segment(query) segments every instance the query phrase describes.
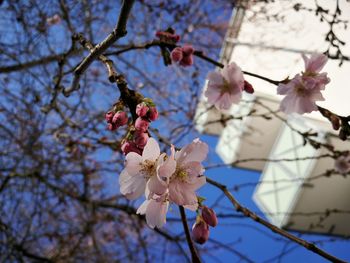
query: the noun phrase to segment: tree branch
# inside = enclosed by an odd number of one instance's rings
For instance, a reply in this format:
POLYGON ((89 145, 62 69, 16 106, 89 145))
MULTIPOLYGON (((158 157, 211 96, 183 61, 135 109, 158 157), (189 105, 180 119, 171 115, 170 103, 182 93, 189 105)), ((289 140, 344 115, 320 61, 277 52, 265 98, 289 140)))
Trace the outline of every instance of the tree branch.
POLYGON ((103 41, 98 44, 92 49, 90 54, 84 58, 82 62, 78 65, 74 71, 74 76, 71 87, 62 91, 65 96, 69 96, 75 90, 79 89, 79 83, 81 76, 91 64, 94 60, 100 57, 106 49, 119 39, 123 37, 127 34, 126 27, 127 21, 132 7, 135 0, 124 0, 122 6, 116 27, 103 41))
POLYGON ((227 189, 225 185, 219 183, 207 177, 207 182, 212 185, 221 190, 229 200, 236 209, 239 212, 243 213, 246 217, 249 217, 255 221, 268 228, 272 231, 281 235, 313 252, 330 261, 340 263, 344 263, 346 262, 332 255, 317 247, 315 244, 307 242, 307 241, 297 237, 290 233, 282 229, 281 229, 265 220, 254 213, 247 208, 242 206, 227 189))

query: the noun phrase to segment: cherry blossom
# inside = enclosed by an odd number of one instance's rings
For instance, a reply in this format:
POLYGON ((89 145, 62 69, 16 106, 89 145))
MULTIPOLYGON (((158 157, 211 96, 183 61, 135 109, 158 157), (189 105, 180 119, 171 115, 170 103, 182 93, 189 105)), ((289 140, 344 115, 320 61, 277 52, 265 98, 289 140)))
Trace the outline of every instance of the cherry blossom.
POLYGON ((168 182, 167 178, 170 178, 175 171, 176 167, 176 163, 174 157, 174 147, 172 147, 171 155, 167 158, 165 158, 165 153, 161 154, 158 160, 158 164, 156 174, 156 176, 152 176, 148 181, 146 186, 145 193, 146 199, 138 209, 137 212, 139 214, 145 214, 147 224, 152 228, 156 227, 161 228, 166 221, 166 214, 168 209, 169 203, 169 197, 168 182))
POLYGON ((209 103, 214 105, 219 110, 228 110, 232 104, 236 104, 240 101, 243 89, 244 89, 244 79, 243 74, 240 68, 236 64, 232 62, 231 64, 224 66, 221 72, 210 72, 207 77, 208 81, 208 84, 204 94, 207 98, 209 103))
POLYGON ((193 210, 197 209, 198 205, 197 195, 196 195, 195 191, 201 187, 206 183, 206 179, 203 175, 204 170, 201 162, 207 157, 208 151, 208 146, 197 138, 190 144, 182 148, 181 150, 176 152, 175 156, 176 164, 176 168, 174 173, 169 179, 169 197, 170 201, 175 203, 178 205, 188 206, 186 207, 193 210))
POLYGON ((119 178, 120 188, 120 192, 131 200, 139 198, 144 192, 146 199, 137 211, 137 213, 146 215, 146 221, 151 228, 160 227, 166 222, 166 213, 170 202, 182 206, 195 211, 198 207, 198 199, 195 191, 206 183, 206 179, 203 175, 204 170, 201 163, 206 157, 208 153, 208 146, 197 138, 191 143, 176 152, 172 144, 170 156, 165 153, 160 153, 159 145, 153 138, 149 138, 142 154, 131 152, 126 155, 126 165, 119 178))
POLYGON ((141 196, 145 191, 146 184, 149 178, 156 176, 157 170, 157 162, 159 158, 160 154, 160 150, 157 141, 150 137, 143 151, 142 155, 135 152, 130 152, 126 155, 125 168, 121 173, 119 177, 120 192, 128 198, 132 200, 137 198, 141 196))
POLYGON ((327 61, 327 57, 322 54, 315 54, 308 58, 304 55, 303 56, 305 67, 305 73, 295 75, 293 79, 292 79, 286 83, 280 83, 277 89, 277 93, 281 95, 286 95, 281 102, 280 109, 287 114, 296 112, 300 114, 307 113, 318 110, 316 103, 316 101, 322 101, 325 99, 320 91, 325 89, 325 85, 329 83, 330 79, 327 77, 327 73, 319 73, 322 69, 327 61))

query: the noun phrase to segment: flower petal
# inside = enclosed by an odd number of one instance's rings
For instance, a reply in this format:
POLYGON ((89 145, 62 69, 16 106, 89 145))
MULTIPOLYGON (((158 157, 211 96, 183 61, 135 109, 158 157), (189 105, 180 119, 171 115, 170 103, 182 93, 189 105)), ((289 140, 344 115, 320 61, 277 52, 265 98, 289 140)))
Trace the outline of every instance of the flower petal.
POLYGON ((126 155, 125 163, 125 167, 130 175, 134 175, 138 173, 139 173, 140 169, 141 169, 142 157, 138 154, 134 152, 131 152, 126 155))
POLYGON ((328 58, 326 55, 322 54, 312 54, 310 58, 308 58, 303 54, 302 53, 302 57, 304 61, 305 65, 305 71, 307 72, 311 72, 316 73, 320 72, 327 62, 328 58))
POLYGON ((226 92, 226 93, 221 94, 221 95, 215 103, 215 107, 219 110, 229 110, 233 103, 231 100, 231 98, 230 94, 226 92))
POLYGON ((187 184, 186 183, 181 181, 175 180, 169 186, 169 198, 170 200, 178 205, 193 205, 197 203, 198 202, 196 193, 191 189, 191 185, 187 184))
POLYGON ((172 144, 171 150, 171 154, 164 162, 164 159, 163 158, 159 158, 157 170, 157 175, 160 181, 162 181, 167 184, 168 184, 171 176, 172 176, 176 169, 176 163, 174 153, 175 155, 175 149, 173 145, 172 144))
MULTIPOLYGON (((147 183, 146 189, 148 189, 152 195, 152 193, 159 195, 163 195, 167 190, 167 184, 163 181, 162 181, 156 176, 152 176, 147 183)), ((149 196, 146 197, 149 198, 149 196)))
POLYGON ((144 192, 145 191, 146 181, 142 175, 136 175, 132 176, 128 173, 126 169, 124 169, 121 173, 119 177, 120 190, 121 194, 125 195, 128 199, 132 200, 136 199, 141 196, 144 192))
POLYGON ((140 214, 142 215, 146 214, 148 203, 149 205, 150 200, 145 200, 139 207, 136 212, 136 214, 140 214))
POLYGON ((150 200, 147 206, 146 215, 146 220, 148 225, 152 228, 157 227, 157 228, 161 228, 166 222, 166 214, 168 210, 169 201, 162 201, 150 200))
POLYGON ((151 138, 149 138, 146 145, 145 145, 142 156, 142 160, 149 160, 154 161, 159 157, 160 153, 160 149, 158 143, 155 139, 151 138))
POLYGON ((216 85, 220 86, 224 84, 224 81, 222 76, 219 72, 213 71, 214 72, 210 72, 207 76, 207 78, 210 84, 216 85))
POLYGON ((244 85, 244 79, 243 74, 240 68, 236 63, 233 62, 228 65, 227 65, 223 68, 222 73, 223 76, 229 84, 229 85, 231 89, 231 94, 241 93, 243 91, 244 85))
POLYGON ((196 138, 193 142, 187 145, 180 150, 180 151, 176 153, 175 158, 178 163, 183 164, 187 163, 188 162, 201 162, 205 160, 207 156, 209 150, 207 144, 203 142, 198 138, 196 138))

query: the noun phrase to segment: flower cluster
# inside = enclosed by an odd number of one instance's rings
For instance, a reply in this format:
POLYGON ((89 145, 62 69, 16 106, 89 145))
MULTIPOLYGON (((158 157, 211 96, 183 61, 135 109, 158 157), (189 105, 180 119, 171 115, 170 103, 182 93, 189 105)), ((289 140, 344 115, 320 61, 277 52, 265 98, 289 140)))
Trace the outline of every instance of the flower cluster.
POLYGON ((245 90, 249 93, 253 93, 254 91, 253 87, 247 82, 244 79, 242 71, 233 61, 230 65, 225 65, 221 72, 210 72, 207 77, 208 81, 208 84, 204 94, 207 98, 209 103, 214 105, 219 110, 228 110, 233 103, 238 104, 240 101, 242 95, 242 91, 245 90))
POLYGON ((145 194, 146 199, 137 210, 137 214, 144 214, 148 225, 153 228, 156 227, 160 228, 165 224, 169 203, 174 203, 194 211, 198 209, 198 199, 195 191, 206 183, 206 179, 203 175, 204 170, 201 162, 206 158, 208 151, 208 145, 198 139, 189 144, 177 152, 172 145, 170 155, 161 152, 157 141, 150 137, 142 153, 131 152, 126 155, 125 168, 121 173, 119 178, 120 192, 131 200, 138 198, 143 194, 145 194))
POLYGON ((179 65, 186 67, 187 66, 191 66, 193 63, 193 56, 194 50, 192 46, 187 44, 182 47, 177 47, 172 50, 171 55, 172 62, 179 63, 179 65))
POLYGON ((149 129, 150 122, 155 121, 158 117, 158 112, 155 105, 151 99, 144 99, 143 102, 139 103, 136 108, 136 113, 138 117, 135 121, 134 128, 136 129, 130 133, 132 134, 129 139, 125 140, 121 147, 121 149, 125 155, 131 152, 135 152, 136 153, 141 154, 149 138, 148 127, 149 129))
POLYGON ((296 75, 290 80, 286 83, 280 83, 277 89, 277 93, 281 95, 286 95, 281 102, 280 106, 280 110, 288 114, 291 113, 300 113, 298 114, 309 113, 318 110, 317 106, 315 102, 324 100, 321 91, 325 89, 325 85, 329 83, 330 79, 327 77, 327 73, 320 73, 320 72, 326 63, 328 58, 322 54, 313 54, 309 59, 304 55, 302 55, 305 65, 305 72, 296 75))
POLYGON ((115 111, 110 111, 105 114, 105 118, 108 124, 107 128, 112 131, 117 129, 118 128, 127 124, 128 122, 128 117, 126 112, 125 111, 121 111, 113 112, 115 111))
POLYGON ((218 220, 214 210, 206 206, 202 206, 204 207, 201 207, 201 215, 198 215, 195 223, 192 228, 192 234, 194 241, 200 244, 203 244, 208 240, 209 236, 209 226, 214 227, 218 224, 218 220))

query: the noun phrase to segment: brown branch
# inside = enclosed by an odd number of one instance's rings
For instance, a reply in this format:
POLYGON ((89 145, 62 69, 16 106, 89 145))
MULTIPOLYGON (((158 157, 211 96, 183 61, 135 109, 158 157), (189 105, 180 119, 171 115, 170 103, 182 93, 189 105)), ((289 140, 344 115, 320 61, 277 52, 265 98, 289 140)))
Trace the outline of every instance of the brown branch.
POLYGON ((192 239, 191 236, 188 226, 186 216, 185 211, 183 206, 179 206, 179 208, 183 225, 184 230, 185 232, 186 238, 191 254, 193 263, 201 263, 201 261, 198 254, 192 239))
POLYGON ((272 231, 281 235, 313 252, 328 260, 333 262, 344 263, 346 262, 328 253, 318 247, 314 244, 295 236, 292 234, 270 223, 257 215, 256 214, 240 204, 228 190, 226 186, 215 181, 207 177, 207 182, 212 185, 221 190, 229 200, 238 212, 240 212, 247 217, 249 217, 258 223, 268 228, 272 231))
POLYGON ((109 47, 119 39, 123 37, 127 34, 126 27, 127 21, 132 7, 135 0, 124 0, 122 6, 117 24, 114 30, 100 43, 93 47, 90 54, 84 58, 82 62, 78 65, 74 71, 74 76, 71 87, 63 90, 63 95, 68 96, 75 90, 79 89, 79 83, 81 76, 91 64, 94 60, 100 57, 103 53, 109 47))
POLYGON ((49 56, 45 57, 35 60, 27 62, 20 63, 12 65, 0 67, 0 74, 3 73, 9 73, 15 71, 24 70, 38 65, 50 63, 59 60, 64 54, 63 52, 62 54, 54 55, 49 56))

